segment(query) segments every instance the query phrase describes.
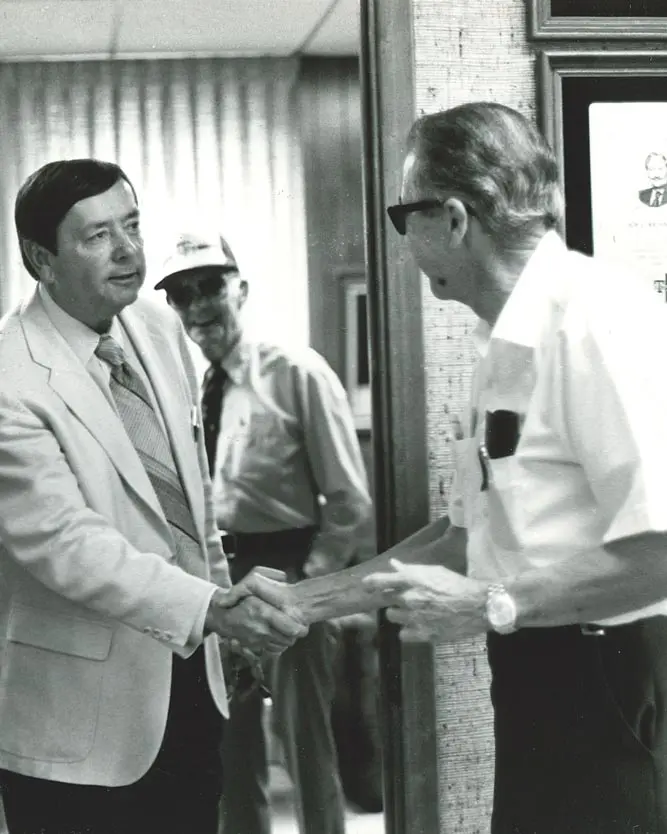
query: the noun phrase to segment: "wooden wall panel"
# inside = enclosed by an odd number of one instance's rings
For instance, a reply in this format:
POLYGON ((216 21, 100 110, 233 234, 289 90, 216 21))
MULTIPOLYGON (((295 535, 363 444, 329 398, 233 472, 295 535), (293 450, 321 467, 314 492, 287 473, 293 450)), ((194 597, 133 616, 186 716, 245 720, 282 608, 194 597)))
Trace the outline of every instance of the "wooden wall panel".
POLYGON ((302 61, 300 81, 300 109, 302 133, 308 251, 308 272, 311 345, 323 355, 338 372, 342 373, 342 341, 341 337, 339 271, 347 265, 358 265, 364 263, 361 140, 361 105, 358 61, 353 58, 307 58, 302 61))

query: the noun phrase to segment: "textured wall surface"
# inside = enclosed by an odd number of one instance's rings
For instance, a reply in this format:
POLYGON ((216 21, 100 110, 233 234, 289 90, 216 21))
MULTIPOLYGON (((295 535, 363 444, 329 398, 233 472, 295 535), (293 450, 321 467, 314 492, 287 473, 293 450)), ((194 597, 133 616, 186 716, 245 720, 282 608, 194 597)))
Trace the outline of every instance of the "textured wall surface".
MULTIPOLYGON (((525 0, 459 0, 450 3, 439 0, 413 0, 417 107, 419 113, 431 112, 472 100, 494 100, 513 106, 532 118, 535 108, 534 58, 526 42, 525 0)), ((469 834, 488 831, 493 779, 493 750, 492 719, 488 693, 489 678, 483 642, 473 641, 436 648, 436 687, 441 831, 450 834, 469 834)), ((435 301, 425 282, 423 302, 428 411, 427 416, 431 510, 434 517, 446 512, 448 491, 451 480, 451 415, 461 413, 468 395, 473 352, 468 337, 477 319, 460 305, 435 301)))

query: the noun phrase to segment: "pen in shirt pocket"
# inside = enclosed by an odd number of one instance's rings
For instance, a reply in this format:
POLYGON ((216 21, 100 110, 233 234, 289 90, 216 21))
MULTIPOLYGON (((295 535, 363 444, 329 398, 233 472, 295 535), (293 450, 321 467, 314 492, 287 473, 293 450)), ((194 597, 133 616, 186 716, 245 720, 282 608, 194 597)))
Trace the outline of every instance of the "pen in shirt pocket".
POLYGON ((193 404, 191 407, 191 423, 194 441, 197 442, 199 434, 199 424, 198 411, 197 406, 193 404))

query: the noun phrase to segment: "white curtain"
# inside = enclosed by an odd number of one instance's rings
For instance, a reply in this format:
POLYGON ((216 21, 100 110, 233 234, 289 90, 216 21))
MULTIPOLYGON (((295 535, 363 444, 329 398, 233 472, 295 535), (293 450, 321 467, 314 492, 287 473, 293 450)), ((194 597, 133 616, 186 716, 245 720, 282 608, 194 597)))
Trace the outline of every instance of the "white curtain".
POLYGON ((117 162, 130 177, 139 195, 149 268, 145 292, 152 292, 166 249, 178 228, 208 227, 226 236, 249 283, 248 325, 256 332, 285 341, 308 342, 307 271, 304 195, 297 102, 298 63, 290 59, 176 59, 156 60, 8 63, 0 66, 0 313, 14 305, 34 285, 21 263, 13 222, 13 204, 20 183, 41 164, 54 159, 89 156, 117 162))

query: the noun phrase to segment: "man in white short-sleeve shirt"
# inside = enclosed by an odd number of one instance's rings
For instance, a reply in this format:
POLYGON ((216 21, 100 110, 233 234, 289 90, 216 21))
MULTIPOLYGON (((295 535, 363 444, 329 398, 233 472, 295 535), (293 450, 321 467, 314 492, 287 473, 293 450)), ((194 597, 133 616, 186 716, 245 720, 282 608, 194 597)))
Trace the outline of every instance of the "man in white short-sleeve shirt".
POLYGON ((664 481, 667 470, 667 389, 662 368, 667 349, 667 310, 659 296, 638 277, 568 250, 557 233, 563 206, 555 157, 535 128, 517 112, 496 103, 471 103, 418 119, 410 133, 400 202, 388 212, 438 299, 463 302, 481 318, 475 337, 480 352, 469 416, 457 449, 458 471, 449 519, 440 519, 371 562, 332 577, 305 581, 293 591, 306 621, 385 603, 404 640, 453 641, 487 633, 495 723, 496 766, 492 834, 664 834, 667 830, 667 734, 664 705, 667 701, 667 510, 664 481))

